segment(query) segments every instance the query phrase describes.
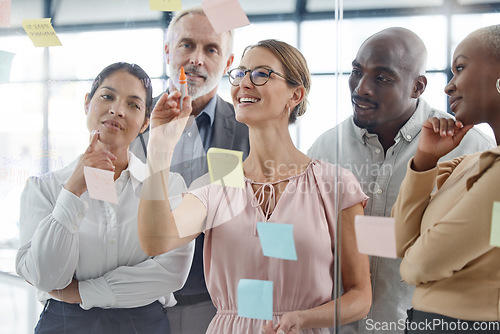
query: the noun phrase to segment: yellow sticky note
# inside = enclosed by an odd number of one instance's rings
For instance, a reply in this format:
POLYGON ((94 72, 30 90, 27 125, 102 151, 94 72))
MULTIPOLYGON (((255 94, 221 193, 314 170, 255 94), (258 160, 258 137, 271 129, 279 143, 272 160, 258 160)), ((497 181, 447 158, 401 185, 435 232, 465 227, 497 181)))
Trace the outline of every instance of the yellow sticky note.
POLYGON ((491 233, 490 237, 490 245, 496 247, 500 247, 500 202, 493 202, 492 217, 491 233))
POLYGON ((43 19, 35 19, 23 20, 22 23, 24 29, 32 41, 35 47, 39 47, 60 46, 62 45, 57 36, 51 24, 51 18, 45 18, 43 19))
POLYGON ((207 153, 207 159, 211 182, 212 183, 231 187, 244 188, 244 180, 242 162, 243 153, 244 152, 211 147, 207 153))
POLYGON ((182 7, 181 0, 149 0, 151 10, 160 11, 181 11, 182 7))

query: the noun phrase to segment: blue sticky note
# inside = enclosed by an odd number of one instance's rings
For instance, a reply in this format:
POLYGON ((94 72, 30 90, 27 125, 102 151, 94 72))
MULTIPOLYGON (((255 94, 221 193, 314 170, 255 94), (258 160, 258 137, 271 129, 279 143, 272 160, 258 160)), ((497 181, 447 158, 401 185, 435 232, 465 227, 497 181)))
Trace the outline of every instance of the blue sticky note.
POLYGON ((10 52, 2 51, 0 49, 0 82, 9 82, 10 80, 11 65, 13 58, 15 54, 10 52))
POLYGON ((293 224, 268 223, 258 222, 257 227, 258 233, 264 256, 273 257, 290 260, 297 260, 297 256, 295 246, 293 234, 293 224))
POLYGON ((242 317, 266 320, 272 320, 273 310, 273 282, 269 281, 248 279, 241 279, 238 284, 237 294, 238 312, 238 316, 242 317))

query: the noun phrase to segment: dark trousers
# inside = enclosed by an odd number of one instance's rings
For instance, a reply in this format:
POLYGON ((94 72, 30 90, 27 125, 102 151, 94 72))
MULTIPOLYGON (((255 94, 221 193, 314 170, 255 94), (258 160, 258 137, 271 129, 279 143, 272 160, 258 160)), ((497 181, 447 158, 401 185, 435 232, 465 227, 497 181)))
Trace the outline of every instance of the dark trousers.
POLYGON ((170 329, 166 311, 158 301, 143 307, 131 308, 110 309, 94 308, 87 310, 82 309, 78 304, 71 304, 49 299, 46 304, 35 329, 35 334, 143 334, 170 334, 170 329))
POLYGON ((415 310, 413 308, 407 311, 408 316, 406 324, 405 334, 466 334, 473 333, 496 334, 500 333, 500 322, 476 321, 469 321, 452 318, 443 315, 415 310))

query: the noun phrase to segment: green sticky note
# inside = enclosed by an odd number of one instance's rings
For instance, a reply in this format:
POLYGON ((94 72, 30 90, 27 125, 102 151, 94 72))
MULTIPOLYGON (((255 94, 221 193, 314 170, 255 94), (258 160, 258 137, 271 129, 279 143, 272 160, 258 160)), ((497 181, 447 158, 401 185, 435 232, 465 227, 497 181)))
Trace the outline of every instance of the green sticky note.
POLYGON ((257 222, 257 229, 264 256, 273 257, 289 260, 297 260, 297 256, 295 246, 293 234, 293 225, 291 224, 257 222))
POLYGON ((491 233, 490 237, 490 245, 496 247, 500 247, 500 202, 493 202, 492 217, 491 233))
POLYGON ((272 320, 273 310, 273 282, 270 281, 247 279, 240 279, 237 290, 238 316, 242 317, 266 320, 272 320))
POLYGON ((10 80, 11 66, 13 58, 15 54, 13 53, 2 51, 0 49, 0 82, 9 82, 10 80))
POLYGON ((211 183, 231 187, 244 188, 244 177, 242 163, 243 152, 212 147, 207 152, 207 158, 209 173, 210 173, 211 183))

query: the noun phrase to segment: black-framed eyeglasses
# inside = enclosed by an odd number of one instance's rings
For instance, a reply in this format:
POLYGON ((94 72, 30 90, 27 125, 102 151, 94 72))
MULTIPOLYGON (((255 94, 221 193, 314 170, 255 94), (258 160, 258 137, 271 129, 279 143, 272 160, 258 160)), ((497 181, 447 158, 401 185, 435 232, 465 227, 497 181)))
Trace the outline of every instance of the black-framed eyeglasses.
POLYGON ((239 86, 241 82, 247 73, 250 73, 250 79, 252 83, 256 86, 261 86, 265 84, 269 81, 270 75, 273 73, 294 84, 294 82, 287 78, 282 74, 271 69, 263 67, 255 67, 257 68, 244 70, 240 68, 235 68, 229 71, 228 70, 229 80, 230 84, 234 86, 239 86))

